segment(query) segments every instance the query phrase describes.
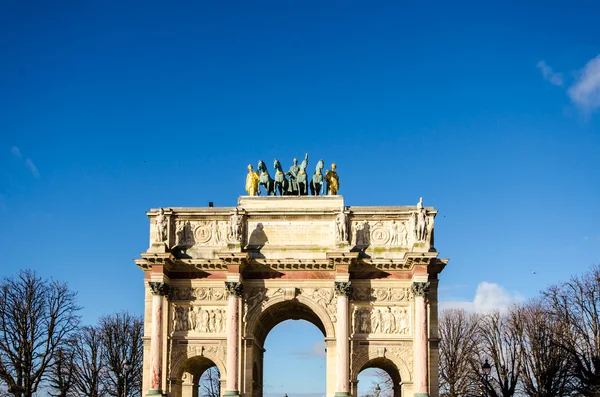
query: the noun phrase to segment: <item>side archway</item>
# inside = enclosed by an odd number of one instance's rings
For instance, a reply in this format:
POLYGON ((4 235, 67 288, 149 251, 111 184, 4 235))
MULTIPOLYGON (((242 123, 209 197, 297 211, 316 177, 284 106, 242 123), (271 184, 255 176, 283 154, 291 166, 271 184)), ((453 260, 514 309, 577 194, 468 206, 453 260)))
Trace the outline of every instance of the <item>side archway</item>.
POLYGON ((170 388, 173 397, 183 397, 192 396, 191 391, 193 387, 197 387, 197 383, 201 375, 210 367, 216 366, 220 374, 220 380, 222 385, 226 379, 226 373, 225 358, 226 350, 225 346, 188 345, 190 346, 182 346, 174 350, 171 365, 171 370, 169 378, 170 388), (191 390, 187 392, 186 388, 191 390))
POLYGON ((401 396, 401 384, 412 383, 412 363, 407 363, 400 355, 404 349, 399 347, 393 348, 360 346, 362 347, 355 347, 353 357, 351 369, 351 379, 353 384, 357 384, 359 374, 364 370, 370 368, 378 368, 384 370, 392 379, 394 387, 394 396, 397 397, 401 396))

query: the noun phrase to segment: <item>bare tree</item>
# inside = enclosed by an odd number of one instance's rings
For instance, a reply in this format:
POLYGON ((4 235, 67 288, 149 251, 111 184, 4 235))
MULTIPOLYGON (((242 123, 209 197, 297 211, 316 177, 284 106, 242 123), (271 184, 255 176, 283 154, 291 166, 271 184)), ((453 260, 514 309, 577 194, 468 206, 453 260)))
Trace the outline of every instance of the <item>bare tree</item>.
POLYGON ((47 381, 46 385, 49 389, 48 394, 53 397, 64 397, 71 396, 74 388, 75 366, 73 345, 72 341, 64 347, 59 348, 55 356, 54 361, 48 372, 47 381))
POLYGON ((505 313, 495 311, 485 315, 480 322, 479 331, 481 342, 481 350, 484 356, 490 358, 492 367, 489 378, 481 378, 487 393, 492 397, 510 397, 515 394, 520 377, 522 354, 519 334, 521 327, 517 325, 521 320, 521 314, 518 310, 512 309, 505 313))
POLYGON ((548 311, 539 301, 534 301, 515 309, 521 312, 521 322, 514 325, 523 327, 517 334, 523 349, 522 370, 522 389, 525 395, 532 397, 546 397, 565 396, 570 394, 572 386, 571 375, 571 365, 569 357, 566 351, 560 347, 559 341, 562 324, 548 321, 548 311))
POLYGON ((88 326, 81 328, 76 336, 74 342, 74 360, 75 366, 74 389, 78 395, 89 397, 98 397, 102 396, 100 380, 100 377, 103 366, 104 347, 101 333, 97 327, 88 326))
POLYGON ((478 376, 473 374, 478 370, 477 352, 479 340, 478 325, 479 327, 480 316, 462 309, 448 309, 442 311, 439 318, 440 352, 439 374, 440 378, 440 395, 448 397, 456 397, 478 392, 480 384, 478 376))
POLYGON ((218 368, 215 366, 209 368, 201 375, 199 384, 200 388, 199 397, 220 397, 220 374, 218 368))
POLYGON ((568 353, 573 365, 573 374, 576 379, 576 392, 583 396, 600 396, 600 266, 596 265, 589 271, 581 276, 576 276, 562 284, 548 288, 543 295, 549 306, 550 315, 553 322, 560 325, 561 336, 559 340, 560 347, 568 353))
POLYGON ((122 397, 127 389, 127 396, 140 396, 141 392, 143 357, 143 321, 141 317, 125 312, 102 317, 99 322, 99 329, 101 333, 104 346, 103 353, 103 360, 105 368, 102 374, 102 383, 104 394, 117 397, 122 397), (129 369, 124 369, 127 362, 129 369))
POLYGON ((24 270, 15 277, 4 278, 0 282, 0 377, 7 385, 7 393, 19 397, 31 397, 38 389, 58 350, 78 327, 79 319, 77 314, 80 309, 75 302, 76 294, 68 289, 67 285, 53 280, 44 280, 32 271, 24 270))

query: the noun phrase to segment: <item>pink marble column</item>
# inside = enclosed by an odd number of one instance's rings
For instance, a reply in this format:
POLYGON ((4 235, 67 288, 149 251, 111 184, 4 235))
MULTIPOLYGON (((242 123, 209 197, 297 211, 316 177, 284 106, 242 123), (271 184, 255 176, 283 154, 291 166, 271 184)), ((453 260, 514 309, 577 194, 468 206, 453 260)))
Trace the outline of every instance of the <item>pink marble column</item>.
POLYGON ((335 288, 337 299, 337 324, 336 347, 336 357, 337 361, 336 370, 336 397, 346 397, 350 396, 350 383, 349 340, 348 318, 349 314, 349 297, 351 289, 351 282, 335 282, 335 288))
POLYGON ((242 284, 239 282, 226 282, 226 287, 229 294, 228 298, 227 319, 227 357, 226 364, 227 368, 226 383, 226 388, 224 396, 239 396, 238 373, 239 351, 238 337, 239 333, 239 328, 240 298, 242 294, 242 284))
POLYGON ((428 337, 427 314, 427 304, 426 300, 429 283, 425 282, 415 282, 412 286, 412 291, 414 296, 415 308, 415 323, 414 355, 415 375, 414 379, 415 389, 414 397, 427 397, 429 389, 428 384, 428 372, 429 366, 428 353, 428 337))
POLYGON ((169 285, 163 282, 149 282, 149 286, 152 292, 152 313, 151 336, 150 363, 150 388, 147 395, 162 395, 163 391, 162 378, 163 331, 162 327, 163 305, 164 298, 168 293, 169 289, 169 285))

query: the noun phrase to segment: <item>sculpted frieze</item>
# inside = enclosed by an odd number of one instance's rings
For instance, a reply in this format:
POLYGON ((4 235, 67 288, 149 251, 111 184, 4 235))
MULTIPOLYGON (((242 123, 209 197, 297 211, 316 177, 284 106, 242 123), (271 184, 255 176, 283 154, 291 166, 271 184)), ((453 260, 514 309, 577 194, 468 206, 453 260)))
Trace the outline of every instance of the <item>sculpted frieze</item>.
POLYGON ((227 300, 226 290, 222 287, 176 287, 171 289, 171 293, 170 300, 182 300, 215 301, 227 300))
POLYGON ((243 321, 247 323, 248 315, 258 309, 260 311, 265 305, 268 301, 274 297, 279 295, 283 295, 285 292, 283 288, 275 288, 255 287, 244 290, 244 310, 243 321))
POLYGON ((411 319, 409 307, 380 307, 376 308, 368 307, 355 307, 353 314, 353 330, 355 334, 381 334, 406 336, 411 334, 411 319))
POLYGON ((362 286, 354 286, 352 293, 352 300, 357 301, 385 301, 404 302, 412 300, 412 296, 411 287, 394 287, 396 288, 388 287, 374 288, 362 286))
POLYGON ((189 306, 185 306, 173 305, 173 321, 172 330, 175 332, 188 332, 211 333, 221 333, 225 332, 226 324, 226 311, 223 307, 189 306))
POLYGON ((337 308, 335 297, 334 288, 304 288, 300 290, 300 293, 313 299, 317 304, 325 309, 329 314, 331 319, 334 324, 337 320, 336 312, 337 308))

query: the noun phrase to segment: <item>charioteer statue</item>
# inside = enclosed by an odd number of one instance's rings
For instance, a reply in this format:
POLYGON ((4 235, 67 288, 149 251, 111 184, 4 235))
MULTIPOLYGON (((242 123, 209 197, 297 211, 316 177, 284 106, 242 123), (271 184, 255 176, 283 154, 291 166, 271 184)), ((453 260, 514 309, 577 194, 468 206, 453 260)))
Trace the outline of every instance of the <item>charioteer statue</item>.
POLYGON ((246 180, 246 190, 249 196, 261 195, 261 191, 260 186, 264 187, 266 195, 292 195, 301 196, 309 194, 309 188, 311 195, 319 195, 323 194, 332 195, 337 195, 339 188, 339 177, 336 171, 336 163, 332 164, 331 170, 326 170, 324 177, 322 171, 325 165, 323 160, 318 161, 314 172, 311 179, 307 176, 308 156, 308 152, 302 161, 298 165, 298 159, 294 157, 292 165, 287 173, 284 172, 278 159, 275 159, 273 164, 275 171, 275 179, 271 178, 265 162, 260 159, 256 170, 260 172, 260 176, 249 164, 246 180), (324 193, 323 191, 324 184, 326 188, 324 193))

